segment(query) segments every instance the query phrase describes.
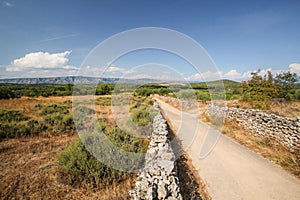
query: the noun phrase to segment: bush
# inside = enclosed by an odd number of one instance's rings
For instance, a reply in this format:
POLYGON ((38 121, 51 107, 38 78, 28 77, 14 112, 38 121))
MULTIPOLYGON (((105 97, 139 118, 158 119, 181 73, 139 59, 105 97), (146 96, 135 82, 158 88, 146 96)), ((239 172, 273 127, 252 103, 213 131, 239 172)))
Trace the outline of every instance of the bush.
POLYGON ((202 101, 205 102, 210 100, 210 95, 208 91, 196 91, 196 95, 197 99, 202 101))
MULTIPOLYGON (((41 109, 40 114, 45 116, 44 117, 44 121, 51 127, 53 132, 56 133, 56 132, 69 131, 75 130, 75 126, 72 115, 71 114, 69 110, 71 106, 71 101, 67 101, 60 103, 56 104, 52 104, 44 106, 38 104, 35 106, 37 109, 41 109)), ((87 109, 82 109, 82 110, 81 114, 83 111, 88 112, 87 109)))
POLYGON ((141 109, 137 109, 133 111, 131 117, 133 121, 136 125, 141 126, 149 125, 149 124, 151 121, 150 114, 149 116, 149 111, 145 110, 147 109, 142 108, 141 109))
POLYGON ((81 141, 76 141, 75 143, 71 144, 71 146, 58 155, 58 162, 69 184, 87 184, 93 187, 97 187, 102 186, 109 185, 115 182, 119 182, 127 177, 126 173, 118 171, 108 167, 97 160, 87 151, 81 141))
POLYGON ((192 89, 183 89, 185 90, 181 90, 175 95, 179 98, 190 99, 196 99, 196 95, 194 90, 192 89))
POLYGON ((52 104, 44 106, 44 107, 39 104, 36 105, 35 108, 41 109, 40 114, 43 115, 47 115, 55 113, 68 114, 71 112, 67 109, 71 108, 71 101, 67 101, 60 103, 56 104, 52 104))
POLYGON ((157 111, 152 108, 153 104, 154 104, 154 100, 153 100, 148 97, 139 97, 137 100, 136 98, 129 110, 131 113, 131 119, 134 123, 135 125, 140 126, 145 126, 149 125, 154 117, 157 113, 157 111))
POLYGON ((47 129, 47 128, 44 124, 38 123, 40 122, 33 120, 29 120, 31 121, 20 122, 0 123, 0 139, 7 138, 23 137, 27 136, 31 136, 36 135, 43 131, 47 129))
POLYGON ((20 111, 14 110, 9 110, 1 109, 0 112, 0 121, 3 122, 10 122, 14 121, 18 122, 27 120, 30 118, 28 117, 23 115, 20 111))
POLYGON ((1 139, 5 138, 24 137, 22 136, 36 135, 48 128, 43 124, 35 120, 32 120, 28 117, 23 115, 23 114, 18 111, 14 110, 0 110, 0 137, 1 139))
POLYGON ((300 100, 300 89, 298 89, 295 91, 295 95, 294 95, 296 100, 300 100))
POLYGON ((147 149, 147 145, 146 141, 140 138, 136 138, 129 135, 122 131, 118 128, 114 127, 114 128, 104 130, 105 136, 94 133, 83 133, 81 136, 81 140, 77 141, 69 146, 68 148, 58 155, 58 162, 68 182, 73 185, 76 184, 87 184, 93 187, 99 187, 104 186, 121 181, 126 178, 128 174, 109 167, 115 163, 107 163, 103 164, 94 158, 85 147, 84 144, 87 144, 94 152, 99 152, 98 156, 102 159, 104 159, 108 162, 110 162, 112 156, 120 162, 120 166, 125 166, 128 164, 132 164, 136 165, 136 161, 143 161, 143 154, 134 154, 133 156, 125 157, 121 154, 113 149, 108 144, 111 142, 115 147, 130 152, 141 152, 145 153, 147 149), (111 141, 106 143, 106 140, 111 141))

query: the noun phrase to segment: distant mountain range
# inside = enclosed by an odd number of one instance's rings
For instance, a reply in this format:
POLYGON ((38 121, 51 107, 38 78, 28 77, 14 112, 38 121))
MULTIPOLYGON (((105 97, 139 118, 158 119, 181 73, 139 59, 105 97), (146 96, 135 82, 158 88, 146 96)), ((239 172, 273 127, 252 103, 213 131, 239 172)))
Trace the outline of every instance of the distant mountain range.
POLYGON ((156 82, 160 82, 160 81, 152 79, 130 79, 110 78, 98 78, 94 77, 74 76, 69 76, 65 77, 58 77, 38 78, 22 78, 4 79, 0 79, 0 83, 24 84, 91 84, 110 83, 145 83, 156 82))

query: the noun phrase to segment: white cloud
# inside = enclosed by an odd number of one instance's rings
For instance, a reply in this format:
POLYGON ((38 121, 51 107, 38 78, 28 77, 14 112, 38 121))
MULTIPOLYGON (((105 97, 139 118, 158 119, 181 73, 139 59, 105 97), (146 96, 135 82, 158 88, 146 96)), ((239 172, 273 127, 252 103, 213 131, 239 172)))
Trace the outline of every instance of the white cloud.
POLYGON ((110 72, 114 73, 118 72, 119 73, 123 72, 124 70, 125 69, 114 66, 109 66, 106 71, 106 72, 110 72))
POLYGON ((7 67, 7 71, 18 71, 22 70, 26 68, 61 68, 65 66, 68 62, 70 60, 66 57, 72 52, 70 51, 64 51, 66 52, 58 53, 53 53, 53 54, 46 52, 35 52, 27 54, 23 57, 12 61, 11 65, 7 67))
POLYGON ((241 73, 237 72, 238 71, 234 69, 232 70, 231 70, 224 74, 224 78, 232 79, 241 78, 241 73))
POLYGON ((78 70, 78 68, 74 66, 66 65, 67 66, 63 66, 62 69, 67 69, 78 70))
MULTIPOLYGON (((252 78, 250 77, 252 77, 251 73, 258 71, 256 70, 254 71, 247 71, 243 73, 241 77, 238 78, 245 80, 252 78)), ((259 75, 263 76, 267 75, 268 71, 271 71, 274 75, 277 71, 278 70, 273 70, 270 68, 266 69, 264 69, 260 70, 259 75)))
POLYGON ((254 71, 247 71, 243 73, 241 77, 241 79, 245 79, 243 80, 249 79, 253 76, 250 74, 254 71))
POLYGON ((290 71, 294 73, 298 73, 296 74, 300 75, 300 63, 293 63, 289 65, 290 71))
POLYGON ((199 73, 194 74, 189 77, 187 77, 187 80, 199 81, 216 80, 221 78, 222 76, 222 72, 214 72, 209 71, 205 72, 199 73))
POLYGON ((5 1, 1 4, 5 7, 12 7, 15 5, 13 3, 8 1, 5 1))
POLYGON ((10 77, 42 77, 57 76, 61 76, 76 75, 78 71, 78 67, 67 64, 69 63, 68 55, 70 55, 71 51, 66 51, 60 53, 38 52, 28 53, 23 57, 13 60, 9 66, 5 66, 5 72, 3 73, 5 77, 9 78, 10 77))

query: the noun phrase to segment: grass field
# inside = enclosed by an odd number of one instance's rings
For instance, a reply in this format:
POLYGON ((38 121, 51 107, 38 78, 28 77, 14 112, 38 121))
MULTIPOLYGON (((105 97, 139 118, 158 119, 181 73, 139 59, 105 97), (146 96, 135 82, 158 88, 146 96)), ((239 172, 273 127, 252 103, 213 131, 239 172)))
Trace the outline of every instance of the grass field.
MULTIPOLYGON (((70 184, 58 162, 57 157, 62 152, 69 148, 72 143, 78 141, 78 135, 72 130, 64 130, 56 134, 38 134, 34 136, 26 137, 18 137, 0 140, 0 158, 2 162, 0 164, 1 173, 0 180, 0 193, 1 199, 20 199, 24 198, 37 199, 100 199, 128 199, 128 191, 132 188, 135 181, 135 174, 128 175, 123 179, 117 182, 113 182, 109 185, 98 186, 96 187, 92 186, 88 183, 80 183, 70 184)), ((43 121, 57 112, 65 114, 72 113, 68 102, 73 98, 69 96, 67 97, 24 97, 16 99, 6 100, 0 100, 0 109, 19 111, 23 115, 36 120, 43 121)), ((113 127, 114 123, 110 106, 104 105, 96 105, 96 115, 105 123, 106 129, 113 127)), ((99 101, 107 101, 109 97, 97 97, 99 101)), ((139 144, 147 148, 147 142, 139 144)), ((58 122, 54 122, 54 128, 58 122)))
MULTIPOLYGON (((0 100, 0 117, 1 123, 9 123, 14 126, 34 119, 39 124, 46 124, 46 129, 31 135, 25 135, 13 134, 11 138, 0 138, 0 167, 1 171, 0 182, 0 199, 100 199, 129 199, 128 191, 134 187, 136 174, 121 173, 108 168, 89 155, 78 143, 79 139, 72 121, 69 120, 72 115, 72 96, 64 97, 24 97, 7 100, 0 100), (13 114, 13 117, 8 117, 7 114, 13 114), (102 176, 103 180, 98 179, 102 176)), ((154 102, 147 97, 132 96, 128 105, 118 105, 112 106, 112 95, 95 96, 95 113, 98 120, 99 126, 115 145, 130 151, 146 152, 149 139, 130 137, 117 127, 116 120, 122 122, 118 126, 131 133, 145 136, 150 134, 152 129, 151 122, 152 118, 156 113, 149 109, 154 102)), ((188 162, 188 158, 183 156, 177 162, 181 184, 181 190, 185 197, 190 197, 196 193, 199 197, 198 189, 205 186, 200 185, 192 167, 188 162)))

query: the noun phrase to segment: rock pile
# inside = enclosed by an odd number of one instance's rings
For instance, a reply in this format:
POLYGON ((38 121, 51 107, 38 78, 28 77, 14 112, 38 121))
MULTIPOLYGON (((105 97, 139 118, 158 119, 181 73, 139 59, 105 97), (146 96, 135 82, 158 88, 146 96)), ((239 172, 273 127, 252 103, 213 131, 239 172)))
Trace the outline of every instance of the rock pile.
POLYGON ((289 148, 293 152, 296 150, 300 150, 300 117, 296 118, 286 118, 278 116, 274 114, 268 114, 263 112, 259 110, 249 109, 240 109, 236 108, 220 107, 213 104, 209 104, 206 108, 206 113, 210 116, 218 118, 217 114, 218 115, 222 115, 226 114, 226 118, 231 121, 236 121, 240 125, 254 134, 263 137, 269 137, 274 139, 278 141, 283 145, 289 148))
POLYGON ((142 199, 183 199, 180 193, 179 182, 177 175, 175 164, 175 156, 173 152, 169 142, 168 137, 167 125, 165 120, 161 114, 158 109, 158 104, 153 105, 157 108, 158 114, 154 117, 153 124, 153 131, 151 136, 151 140, 145 158, 145 165, 144 169, 140 171, 136 184, 134 189, 129 192, 131 198, 135 200, 142 199))

